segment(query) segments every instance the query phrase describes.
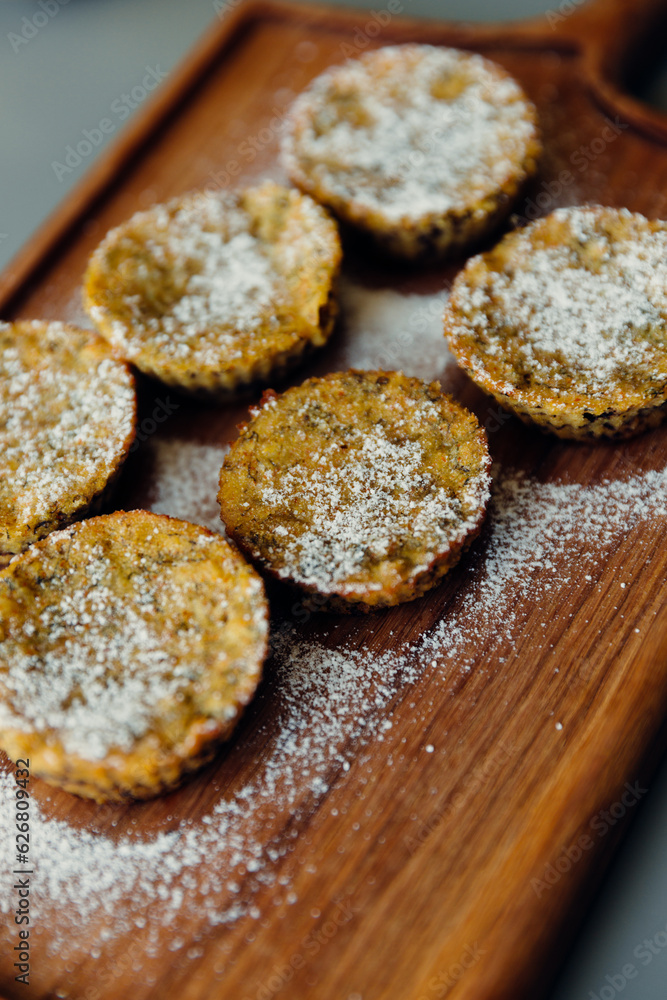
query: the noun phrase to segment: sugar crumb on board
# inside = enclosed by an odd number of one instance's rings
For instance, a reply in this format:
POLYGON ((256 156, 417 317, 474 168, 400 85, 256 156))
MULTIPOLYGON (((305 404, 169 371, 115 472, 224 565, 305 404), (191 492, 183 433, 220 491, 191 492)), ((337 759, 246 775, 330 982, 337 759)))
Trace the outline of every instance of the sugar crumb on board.
POLYGON ((458 371, 456 363, 447 346, 443 333, 443 310, 448 298, 448 290, 444 289, 437 293, 425 295, 399 293, 392 289, 372 289, 364 287, 344 277, 340 289, 341 306, 345 324, 350 333, 351 366, 358 368, 400 370, 405 374, 430 380, 448 367, 458 371))
MULTIPOLYGON (((508 472, 498 478, 490 512, 483 557, 470 562, 454 609, 416 641, 380 655, 344 645, 329 647, 303 637, 288 623, 274 629, 274 662, 279 688, 276 725, 254 776, 227 797, 221 796, 201 820, 179 819, 147 840, 125 832, 116 839, 48 816, 48 807, 33 799, 32 853, 39 875, 32 911, 38 924, 57 912, 58 920, 49 930, 51 955, 76 953, 75 923, 89 926, 86 946, 100 949, 120 936, 143 931, 147 956, 156 955, 164 936, 176 948, 182 907, 200 914, 204 923, 213 926, 253 916, 253 888, 286 886, 279 862, 292 852, 294 841, 284 836, 281 815, 308 815, 335 782, 364 782, 373 747, 385 740, 388 767, 395 752, 387 725, 390 704, 413 689, 428 672, 429 683, 449 689, 457 675, 472 668, 480 642, 494 648, 520 632, 517 596, 529 594, 533 602, 562 593, 582 578, 581 569, 599 567, 635 525, 667 518, 667 470, 639 473, 624 482, 611 481, 587 487, 575 484, 539 483, 524 475, 508 472)), ((0 911, 8 913, 14 904, 13 877, 3 871, 0 875, 0 911)), ((9 809, 0 813, 0 837, 9 837, 13 828, 9 809)), ((14 777, 0 773, 3 802, 10 801, 14 777)))
POLYGON ((220 470, 229 446, 218 444, 201 444, 175 438, 163 439, 156 436, 149 442, 150 458, 154 465, 151 481, 152 485, 149 509, 154 512, 188 520, 223 534, 224 530, 216 498, 220 470))

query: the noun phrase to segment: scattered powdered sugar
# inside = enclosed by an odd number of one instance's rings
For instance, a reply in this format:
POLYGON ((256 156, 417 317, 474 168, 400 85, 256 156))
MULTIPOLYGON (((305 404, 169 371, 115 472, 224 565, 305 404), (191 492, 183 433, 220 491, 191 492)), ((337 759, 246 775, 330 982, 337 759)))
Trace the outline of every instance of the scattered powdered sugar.
POLYGON ((396 222, 473 206, 502 188, 509 178, 521 174, 528 149, 536 134, 532 110, 518 84, 480 56, 440 47, 411 45, 384 48, 322 74, 295 100, 282 150, 287 172, 315 183, 326 195, 341 197, 396 222))
MULTIPOLYGON (((581 582, 585 567, 599 569, 633 526, 667 518, 667 469, 588 487, 559 483, 539 483, 523 474, 504 473, 498 480, 480 555, 469 562, 461 584, 461 597, 449 614, 415 642, 379 655, 334 642, 328 647, 300 636, 288 622, 273 631, 278 687, 275 728, 267 743, 266 730, 246 736, 261 742, 258 768, 245 785, 222 797, 199 822, 186 819, 148 839, 125 833, 113 840, 87 829, 74 829, 64 820, 48 819, 36 800, 32 800, 31 855, 35 863, 31 915, 37 923, 58 911, 57 923, 50 929, 52 952, 76 948, 73 922, 88 924, 87 948, 149 925, 148 955, 159 948, 165 927, 173 927, 174 947, 178 947, 178 916, 185 903, 202 917, 202 926, 226 923, 253 912, 252 887, 276 884, 275 863, 293 848, 280 817, 308 814, 332 784, 355 780, 355 763, 369 741, 386 741, 389 705, 407 684, 451 685, 455 673, 477 662, 480 639, 518 637, 521 623, 516 597, 529 594, 533 605, 548 597, 550 605, 576 581, 581 582)), ((0 871, 0 909, 9 913, 15 905, 14 877, 7 869, 0 871)), ((0 810, 0 838, 8 842, 14 831, 12 810, 0 810)), ((13 777, 0 773, 2 802, 11 803, 13 777)))
POLYGON ((0 436, 0 507, 5 525, 11 530, 13 525, 29 525, 42 520, 55 520, 62 504, 72 501, 77 495, 90 496, 93 484, 101 485, 112 475, 123 457, 123 448, 134 427, 135 395, 132 378, 125 367, 109 357, 99 358, 84 369, 79 353, 85 346, 89 335, 74 334, 62 323, 21 322, 18 334, 10 324, 0 324, 3 347, 0 357, 0 383, 2 387, 2 414, 0 436), (35 362, 39 342, 50 345, 48 351, 42 345, 40 363, 35 362))
POLYGON ((501 271, 489 270, 479 285, 467 283, 465 271, 457 284, 458 310, 452 321, 467 326, 482 345, 482 355, 515 367, 521 379, 527 371, 530 379, 557 390, 576 391, 605 396, 612 395, 616 386, 644 388, 661 390, 667 380, 667 224, 652 232, 644 219, 625 210, 574 209, 557 209, 551 222, 541 220, 511 237, 512 249, 501 271), (552 245, 536 245, 535 238, 549 225, 565 225, 565 237, 552 245), (611 234, 607 231, 615 215, 621 222, 611 234))
POLYGON ((149 444, 151 455, 150 460, 155 463, 151 474, 152 498, 148 506, 151 511, 190 521, 224 534, 217 498, 220 470, 229 446, 218 444, 201 444, 175 438, 165 439, 154 437, 149 444))
POLYGON ((430 380, 448 365, 455 366, 455 362, 447 347, 443 332, 443 311, 448 298, 447 290, 431 295, 406 295, 390 289, 368 289, 345 278, 341 281, 340 292, 341 308, 346 328, 350 330, 351 345, 354 367, 365 369, 399 370, 408 375, 430 380))
POLYGON ((667 473, 666 469, 638 474, 627 481, 608 481, 596 486, 585 486, 575 483, 539 483, 522 473, 505 472, 498 478, 489 512, 490 537, 477 566, 472 584, 463 595, 460 614, 467 620, 466 633, 470 650, 463 656, 462 645, 463 635, 458 614, 454 620, 444 619, 422 640, 425 648, 454 659, 459 667, 475 664, 475 640, 497 630, 499 635, 510 636, 518 625, 519 608, 535 605, 542 596, 583 578, 586 568, 598 569, 622 535, 640 523, 667 517, 667 473), (558 569, 566 557, 566 571, 558 569))

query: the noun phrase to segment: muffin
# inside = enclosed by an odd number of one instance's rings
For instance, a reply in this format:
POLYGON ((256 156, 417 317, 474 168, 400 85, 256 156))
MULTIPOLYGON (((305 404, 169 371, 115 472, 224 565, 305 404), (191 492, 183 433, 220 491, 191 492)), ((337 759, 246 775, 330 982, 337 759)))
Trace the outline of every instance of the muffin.
POLYGON ((470 260, 455 281, 445 314, 445 336, 461 368, 482 388, 518 416, 564 438, 628 437, 663 420, 667 395, 667 222, 650 220, 628 210, 593 206, 561 209, 502 239, 494 249, 470 260))
POLYGON ((297 99, 290 111, 282 150, 284 165, 293 183, 348 222, 369 234, 388 252, 407 258, 450 255, 460 252, 489 233, 510 212, 527 178, 534 174, 540 150, 536 110, 516 81, 497 65, 481 56, 449 48, 410 44, 373 50, 319 75, 297 99))
POLYGON ((267 607, 260 578, 220 535, 188 523, 141 510, 93 518, 52 534, 16 558, 0 575, 0 744, 12 759, 29 758, 32 774, 73 793, 101 802, 133 798, 148 798, 175 787, 185 775, 210 760, 221 740, 228 737, 259 682, 267 647, 267 607))
POLYGON ((97 328, 123 358, 172 387, 221 398, 254 381, 278 377, 314 347, 322 346, 331 334, 337 313, 336 284, 342 256, 336 223, 312 199, 271 182, 237 192, 194 192, 139 213, 108 234, 92 256, 84 279, 84 304, 97 328))
POLYGON ((351 371, 311 379, 279 396, 269 390, 227 454, 221 471, 219 499, 222 518, 229 534, 256 565, 274 577, 303 589, 305 606, 345 611, 384 607, 417 598, 440 580, 480 531, 489 495, 489 458, 485 434, 474 416, 441 392, 440 387, 394 372, 351 371))
POLYGON ((106 500, 135 437, 136 399, 134 379, 127 365, 113 357, 106 343, 91 332, 57 322, 21 321, 0 325, 0 566, 35 541, 100 506, 106 500))

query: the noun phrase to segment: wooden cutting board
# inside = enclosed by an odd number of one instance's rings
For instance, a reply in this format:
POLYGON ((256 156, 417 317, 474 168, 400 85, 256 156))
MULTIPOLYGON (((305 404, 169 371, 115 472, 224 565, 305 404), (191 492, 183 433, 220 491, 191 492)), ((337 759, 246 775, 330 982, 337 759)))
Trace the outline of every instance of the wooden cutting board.
MULTIPOLYGON (((0 987, 8 997, 114 998, 391 1000, 496 1000, 543 996, 664 747, 663 720, 667 706, 667 609, 664 493, 667 429, 621 444, 575 445, 546 438, 506 417, 453 368, 439 334, 441 304, 459 264, 427 271, 380 262, 348 236, 343 294, 345 320, 330 346, 293 378, 352 365, 397 367, 435 378, 476 412, 487 427, 496 468, 497 498, 484 538, 438 590, 417 603, 366 617, 308 616, 280 589, 271 592, 277 649, 261 689, 230 746, 182 790, 149 804, 99 808, 32 781, 31 969, 29 986, 15 982, 14 861, 12 763, 1 759, 3 852, 0 987)), ((528 217, 560 205, 599 201, 667 218, 667 122, 622 93, 622 84, 667 24, 666 4, 652 0, 600 0, 567 15, 568 6, 524 25, 469 27, 401 20, 388 5, 375 14, 263 2, 244 3, 210 32, 0 278, 1 314, 84 321, 79 295, 86 258, 107 229, 140 208, 194 187, 231 185, 266 176, 282 177, 276 154, 282 115, 291 98, 325 67, 377 44, 413 40, 471 48, 495 59, 516 76, 539 107, 546 149, 541 172, 518 211, 528 217)), ((191 404, 148 381, 142 383, 141 446, 130 459, 116 506, 150 505, 198 520, 216 521, 213 474, 248 402, 217 408, 191 404)))

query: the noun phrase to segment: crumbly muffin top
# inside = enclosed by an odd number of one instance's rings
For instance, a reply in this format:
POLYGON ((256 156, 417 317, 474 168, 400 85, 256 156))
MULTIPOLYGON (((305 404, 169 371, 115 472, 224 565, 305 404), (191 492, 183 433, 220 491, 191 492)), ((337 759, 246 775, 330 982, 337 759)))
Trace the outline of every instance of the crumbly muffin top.
POLYGON ((96 517, 55 533, 26 552, 0 574, 0 729, 38 734, 54 751, 91 761, 134 750, 143 740, 171 748, 186 740, 189 728, 209 719, 212 730, 229 725, 249 699, 259 679, 267 642, 267 610, 260 578, 221 536, 189 523, 142 511, 96 517))
POLYGON ((327 71, 315 79, 294 103, 283 150, 287 170, 300 186, 318 191, 318 196, 333 195, 357 206, 359 211, 376 211, 393 221, 483 208, 483 200, 504 187, 539 150, 535 110, 516 81, 497 65, 478 55, 448 48, 412 44, 381 48, 327 71))
POLYGON ((105 342, 90 332, 57 322, 23 321, 0 324, 0 551, 16 552, 56 525, 102 490, 124 457, 133 437, 136 406, 134 380, 127 366, 112 357, 105 342))
POLYGON ((279 577, 324 593, 330 592, 348 598, 396 587, 399 581, 416 578, 479 525, 489 493, 488 458, 483 433, 473 416, 443 394, 436 382, 430 385, 395 373, 353 371, 310 380, 278 397, 269 393, 229 453, 222 468, 220 497, 223 519, 231 532, 250 553, 279 577))
POLYGON ((184 364, 203 371, 225 370, 241 360, 250 362, 263 353, 283 349, 306 331, 319 330, 321 308, 325 305, 342 255, 336 225, 321 207, 299 192, 269 182, 240 192, 195 192, 139 213, 107 235, 91 258, 84 285, 85 306, 102 334, 126 356, 141 366, 141 355, 148 351, 163 363, 184 364))
POLYGON ((645 405, 654 397, 664 395, 667 384, 667 222, 653 221, 624 209, 586 207, 561 209, 502 240, 493 250, 471 259, 456 280, 446 313, 445 330, 452 350, 476 378, 489 381, 497 391, 530 399, 532 393, 549 398, 557 408, 570 405, 577 396, 582 407, 597 413, 645 405))

